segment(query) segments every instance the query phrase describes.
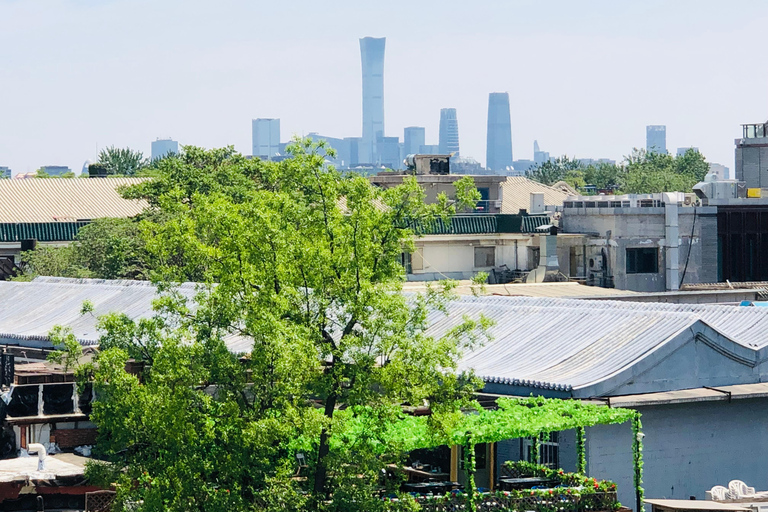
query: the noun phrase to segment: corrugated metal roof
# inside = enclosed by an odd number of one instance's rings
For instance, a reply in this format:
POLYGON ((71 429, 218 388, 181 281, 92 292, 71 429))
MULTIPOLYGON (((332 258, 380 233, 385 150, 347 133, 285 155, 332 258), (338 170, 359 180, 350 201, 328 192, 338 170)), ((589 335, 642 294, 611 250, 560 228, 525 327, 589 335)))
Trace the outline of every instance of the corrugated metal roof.
MULTIPOLYGON (((5 343, 22 342, 47 342, 50 330, 57 324, 70 327, 81 344, 88 346, 97 344, 99 336, 96 326, 97 317, 112 312, 124 313, 132 319, 147 318, 153 316, 152 301, 158 297, 156 289, 151 283, 144 281, 121 281, 40 277, 30 282, 0 282, 0 341, 5 343), (80 310, 85 299, 95 304, 93 314, 80 315, 80 310)), ((228 335, 224 338, 229 349, 236 353, 247 352, 251 350, 251 341, 237 335, 228 335)), ((184 284, 177 290, 188 298, 192 298, 196 289, 194 284, 184 284)))
POLYGON ((497 323, 491 330, 494 341, 464 356, 460 366, 464 369, 472 369, 487 382, 561 390, 584 388, 604 380, 637 362, 675 338, 678 334, 700 322, 708 325, 733 342, 743 346, 758 359, 757 351, 768 345, 768 311, 761 308, 742 308, 718 305, 697 305, 518 297, 485 297, 463 296, 449 307, 450 315, 445 318, 436 313, 430 318, 432 334, 438 335, 459 324, 464 316, 477 318, 481 313, 497 323))
POLYGON ((469 234, 516 233, 533 233, 539 227, 550 223, 550 217, 546 215, 502 215, 473 214, 469 215, 457 215, 445 221, 439 218, 428 222, 411 222, 410 226, 417 235, 469 234))
MULTIPOLYGON (((583 388, 607 380, 621 371, 631 367, 687 330, 708 325, 721 333, 726 340, 738 344, 744 358, 766 356, 759 349, 768 345, 768 309, 713 305, 696 305, 517 297, 485 297, 463 296, 448 305, 448 316, 436 311, 429 314, 430 333, 439 336, 462 322, 464 317, 477 318, 482 314, 496 322, 490 331, 495 340, 466 354, 460 362, 460 368, 473 370, 487 382, 568 391, 583 388)), ((156 288, 147 282, 52 278, 38 278, 31 282, 0 282, 0 341, 10 342, 28 340, 41 347, 53 325, 70 326, 83 345, 97 344, 96 317, 109 312, 121 312, 134 319, 152 316, 152 300, 157 297, 156 288), (91 300, 95 307, 93 314, 80 315, 83 300, 91 300)), ((247 352, 252 348, 250 339, 230 334, 224 340, 234 353, 247 352)), ((186 296, 193 297, 195 284, 184 284, 178 290, 186 296)))
POLYGON ((144 201, 122 199, 116 189, 120 186, 140 183, 143 178, 77 178, 69 179, 54 178, 50 179, 0 180, 0 223, 44 223, 60 221, 74 221, 108 217, 131 217, 140 213, 147 206, 144 201))
POLYGON ((70 241, 74 240, 80 228, 88 224, 88 222, 47 222, 43 223, 18 223, 14 224, 6 223, 0 223, 0 242, 15 242, 28 239, 33 239, 44 242, 59 241, 70 241))
MULTIPOLYGON (((555 297, 588 298, 602 298, 618 296, 625 297, 644 295, 638 292, 616 289, 611 289, 585 285, 577 282, 552 282, 550 283, 518 283, 496 284, 485 284, 482 295, 497 296, 555 297)), ((425 281, 410 281, 403 284, 404 291, 415 292, 424 292, 428 285, 434 286, 435 282, 425 281)), ((460 280, 453 292, 459 295, 473 295, 477 290, 469 280, 460 280)))
POLYGON ((557 189, 531 180, 524 177, 516 177, 510 176, 501 184, 502 192, 502 202, 501 213, 506 214, 516 214, 521 209, 530 210, 530 193, 544 193, 544 205, 551 205, 562 206, 563 202, 568 196, 568 194, 557 189))

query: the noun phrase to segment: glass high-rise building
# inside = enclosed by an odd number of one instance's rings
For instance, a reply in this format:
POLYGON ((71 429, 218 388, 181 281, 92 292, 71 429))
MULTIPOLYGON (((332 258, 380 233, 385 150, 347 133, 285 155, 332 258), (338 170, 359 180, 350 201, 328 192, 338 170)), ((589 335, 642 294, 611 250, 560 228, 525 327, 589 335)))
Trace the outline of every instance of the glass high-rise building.
POLYGON ((655 152, 661 154, 667 154, 666 141, 666 125, 650 125, 646 127, 646 151, 649 153, 655 152))
POLYGON ((252 156, 268 160, 280 153, 280 118, 259 118, 252 120, 252 156))
POLYGON ((419 154, 421 145, 425 145, 425 127, 406 127, 404 130, 404 153, 406 156, 412 154, 419 154))
POLYGON ((503 171, 512 166, 513 158, 511 132, 510 106, 508 92, 502 93, 490 93, 488 106, 487 135, 486 169, 496 171, 503 171))
POLYGON ((359 157, 361 162, 368 163, 376 163, 378 159, 376 147, 376 142, 379 137, 384 137, 384 100, 383 93, 384 86, 383 77, 385 46, 386 38, 365 37, 360 39, 362 70, 363 118, 362 139, 359 149, 359 157))
POLYGON ((445 108, 440 110, 439 141, 439 146, 440 154, 453 154, 458 155, 460 150, 459 141, 459 131, 458 126, 457 113, 455 108, 445 108))
POLYGON ((157 139, 151 143, 151 160, 155 160, 171 154, 178 154, 179 151, 178 142, 170 139, 157 139))

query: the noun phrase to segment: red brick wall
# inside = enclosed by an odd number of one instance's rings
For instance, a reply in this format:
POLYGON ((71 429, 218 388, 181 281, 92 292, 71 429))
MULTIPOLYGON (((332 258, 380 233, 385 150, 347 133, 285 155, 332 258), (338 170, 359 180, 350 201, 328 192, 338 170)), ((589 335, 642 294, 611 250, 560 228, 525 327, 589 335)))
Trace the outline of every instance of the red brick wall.
POLYGON ((60 448, 73 448, 77 446, 88 445, 94 445, 96 442, 97 430, 92 428, 87 429, 58 429, 51 433, 51 441, 54 442, 54 437, 56 442, 60 448))

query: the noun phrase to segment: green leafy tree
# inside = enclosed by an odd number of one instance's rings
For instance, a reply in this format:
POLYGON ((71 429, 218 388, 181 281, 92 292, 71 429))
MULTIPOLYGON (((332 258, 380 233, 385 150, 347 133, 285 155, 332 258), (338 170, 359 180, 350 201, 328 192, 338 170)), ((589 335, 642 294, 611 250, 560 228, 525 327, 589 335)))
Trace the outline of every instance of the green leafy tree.
POLYGON ((455 203, 442 194, 434 204, 425 204, 425 194, 413 177, 386 191, 372 186, 366 178, 342 174, 325 164, 327 146, 303 140, 292 145, 293 158, 278 163, 247 160, 230 149, 207 151, 186 147, 183 155, 160 162, 157 179, 125 192, 148 200, 156 215, 141 225, 154 277, 171 294, 157 303, 157 318, 144 327, 115 316, 102 321, 103 346, 94 383, 98 398, 91 418, 99 425, 99 448, 111 464, 90 469, 93 478, 117 479, 120 499, 143 499, 145 510, 383 510, 384 502, 374 496, 386 464, 400 462, 403 450, 387 445, 386 426, 399 422, 403 406, 431 405, 435 428, 469 402, 479 382, 471 375, 457 371, 455 363, 463 350, 484 340, 487 320, 460 318, 444 337, 432 337, 427 329, 434 314, 440 314, 451 296, 450 282, 415 297, 400 294, 404 271, 398 260, 403 251, 414 251, 412 223, 449 218, 458 209, 469 207, 480 197, 467 176, 458 184, 455 203), (200 283, 194 303, 183 299, 171 286, 192 276, 200 283), (238 359, 225 345, 233 332, 250 340, 246 355, 238 359), (124 371, 128 355, 152 361, 140 379, 124 371), (306 454, 305 485, 296 479, 296 452, 306 454), (365 435, 344 436, 362 421, 365 435))
POLYGON ((603 162, 589 165, 584 169, 584 179, 587 185, 593 185, 600 190, 607 190, 620 188, 622 182, 624 171, 624 167, 620 165, 603 162))
POLYGON ((653 152, 649 153, 642 149, 635 149, 629 156, 625 157, 626 167, 622 177, 621 190, 626 193, 649 193, 678 191, 683 192, 690 192, 693 186, 704 178, 709 167, 703 156, 698 151, 690 150, 683 155, 676 157, 670 155, 653 152))
POLYGON ((105 279, 139 279, 146 278, 147 266, 147 257, 143 242, 139 234, 139 223, 132 219, 104 218, 98 219, 80 229, 75 240, 71 245, 62 247, 51 247, 41 246, 34 250, 24 252, 21 257, 23 274, 18 280, 28 280, 40 275, 78 278, 87 277, 105 279))
POLYGON ((564 155, 553 160, 534 165, 531 169, 526 172, 526 177, 533 180, 546 185, 552 185, 560 181, 570 181, 570 184, 577 184, 583 181, 583 172, 584 166, 575 158, 570 158, 564 155))
POLYGON ((101 150, 99 154, 97 163, 105 167, 108 175, 133 176, 137 174, 148 165, 148 161, 144 156, 142 152, 133 150, 129 148, 117 148, 111 146, 101 150))

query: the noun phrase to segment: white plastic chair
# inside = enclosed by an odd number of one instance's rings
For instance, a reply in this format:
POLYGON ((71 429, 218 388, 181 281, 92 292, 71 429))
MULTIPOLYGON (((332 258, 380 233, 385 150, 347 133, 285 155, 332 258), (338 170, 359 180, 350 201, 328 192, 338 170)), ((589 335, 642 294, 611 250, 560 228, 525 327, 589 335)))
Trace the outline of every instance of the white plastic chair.
POLYGON ((728 490, 731 498, 736 499, 752 496, 756 493, 754 487, 748 487, 743 481, 737 480, 733 480, 729 482, 728 490))
POLYGON ((713 486, 709 492, 712 500, 723 501, 727 499, 728 493, 728 489, 721 485, 713 486))

